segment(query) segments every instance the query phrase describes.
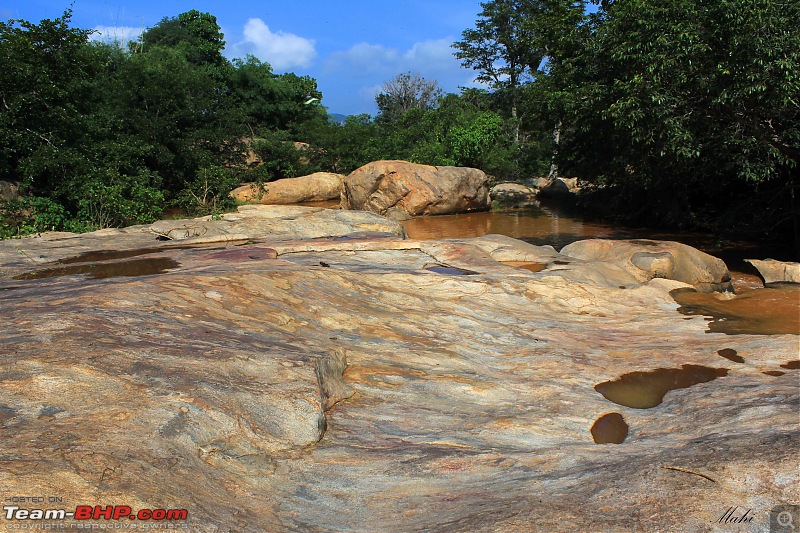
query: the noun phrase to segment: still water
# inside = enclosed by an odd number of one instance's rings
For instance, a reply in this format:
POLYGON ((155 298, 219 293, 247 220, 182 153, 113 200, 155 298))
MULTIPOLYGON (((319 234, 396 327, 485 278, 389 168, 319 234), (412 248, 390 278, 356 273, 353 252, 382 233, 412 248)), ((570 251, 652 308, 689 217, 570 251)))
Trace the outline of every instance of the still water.
POLYGON ((742 241, 721 240, 709 233, 681 231, 663 231, 646 228, 627 227, 606 222, 587 219, 553 204, 544 204, 539 207, 489 212, 479 212, 417 218, 404 222, 404 227, 410 239, 466 238, 477 237, 488 234, 500 234, 516 238, 536 245, 551 245, 558 250, 575 241, 592 238, 613 239, 646 239, 679 241, 723 259, 731 270, 745 272, 754 272, 753 268, 741 260, 746 258, 759 259, 770 257, 781 260, 791 260, 788 243, 784 246, 742 241))

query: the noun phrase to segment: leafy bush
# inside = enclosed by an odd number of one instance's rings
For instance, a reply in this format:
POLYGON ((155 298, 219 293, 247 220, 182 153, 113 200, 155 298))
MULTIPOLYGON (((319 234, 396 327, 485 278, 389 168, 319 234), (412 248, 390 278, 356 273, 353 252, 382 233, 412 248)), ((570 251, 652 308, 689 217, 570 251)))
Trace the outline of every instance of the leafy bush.
POLYGON ((230 193, 240 181, 236 173, 218 166, 211 166, 200 171, 197 176, 178 196, 176 204, 186 210, 188 214, 193 216, 206 215, 216 215, 234 208, 236 204, 230 193))
POLYGON ((0 238, 18 237, 41 232, 69 229, 69 219, 68 214, 64 207, 48 198, 40 197, 19 197, 10 200, 0 201, 0 238))

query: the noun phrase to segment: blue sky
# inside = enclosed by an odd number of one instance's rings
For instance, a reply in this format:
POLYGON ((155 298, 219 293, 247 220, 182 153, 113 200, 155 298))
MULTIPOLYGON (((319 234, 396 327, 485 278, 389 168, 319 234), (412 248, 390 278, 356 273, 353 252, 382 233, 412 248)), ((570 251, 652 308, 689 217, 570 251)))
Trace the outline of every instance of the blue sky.
MULTIPOLYGON (((73 25, 84 28, 97 28, 110 38, 134 35, 155 24, 165 16, 171 17, 192 9, 209 12, 216 16, 225 36, 227 58, 242 57, 249 53, 271 63, 275 72, 290 72, 315 77, 324 96, 323 103, 331 112, 349 114, 366 113, 375 114, 374 94, 383 82, 402 72, 417 71, 427 78, 437 80, 446 92, 457 92, 459 86, 473 86, 474 72, 460 67, 450 46, 466 28, 472 27, 481 9, 479 0, 351 0, 257 1, 230 0, 223 2, 200 1, 108 0, 74 0, 73 25)), ((69 5, 68 1, 32 0, 0 1, 0 19, 20 18, 36 22, 43 18, 58 18, 69 5)))

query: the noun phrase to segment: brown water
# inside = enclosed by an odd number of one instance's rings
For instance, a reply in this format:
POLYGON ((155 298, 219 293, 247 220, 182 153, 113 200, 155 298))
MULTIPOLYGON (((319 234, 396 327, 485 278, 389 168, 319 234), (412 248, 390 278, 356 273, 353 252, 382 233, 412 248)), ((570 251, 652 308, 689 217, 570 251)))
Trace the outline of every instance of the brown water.
POLYGON ((595 386, 595 390, 601 393, 606 399, 623 406, 641 409, 652 408, 662 403, 664 395, 669 391, 693 386, 701 383, 705 383, 727 375, 727 369, 721 368, 713 368, 697 365, 685 364, 680 368, 661 368, 646 372, 640 371, 625 374, 614 380, 601 383, 595 386))
MULTIPOLYGON (((746 258, 763 258, 770 257, 781 260, 793 260, 788 246, 771 245, 744 241, 721 241, 712 234, 699 232, 664 231, 648 228, 625 227, 606 222, 584 218, 555 204, 543 204, 539 207, 486 212, 478 212, 415 218, 402 223, 410 239, 470 238, 491 234, 505 235, 537 245, 551 245, 558 249, 578 240, 593 238, 620 239, 670 240, 684 243, 721 258, 734 270, 754 274, 754 268, 742 260, 746 258)), ((755 283, 750 277, 748 283, 755 283)))
POLYGON ((477 272, 472 271, 444 265, 436 264, 433 264, 424 266, 424 270, 426 270, 440 274, 447 275, 461 276, 464 275, 476 275, 477 272))
POLYGON ((72 275, 86 275, 92 279, 101 279, 113 277, 130 277, 159 274, 165 273, 169 269, 177 267, 181 264, 172 259, 164 257, 147 258, 111 263, 90 263, 56 267, 23 274, 13 278, 19 280, 33 280, 72 275))
POLYGON ((467 238, 478 237, 489 234, 500 234, 523 240, 539 245, 551 244, 558 249, 577 240, 592 238, 620 238, 620 229, 608 224, 584 221, 580 219, 561 215, 555 210, 543 208, 528 208, 524 209, 495 212, 478 212, 439 216, 419 217, 403 222, 408 238, 421 240, 449 238, 467 238))
POLYGON ((734 362, 739 363, 744 363, 745 361, 743 357, 739 356, 735 350, 728 348, 722 349, 717 352, 720 356, 734 362))
POLYGON ((700 315, 709 317, 709 332, 732 334, 751 334, 755 335, 786 334, 800 335, 800 284, 771 284, 762 289, 746 291, 736 296, 716 293, 698 293, 691 289, 680 289, 670 292, 680 306, 678 311, 685 315, 700 315))
MULTIPOLYGON (((503 264, 505 265, 523 269, 528 270, 535 273, 545 269, 547 265, 546 263, 531 262, 515 261, 504 261, 503 264)), ((564 263, 566 262, 556 261, 556 263, 564 263)))
POLYGON ((607 413, 598 418, 590 429, 594 442, 598 444, 621 444, 628 437, 629 427, 620 413, 607 413))

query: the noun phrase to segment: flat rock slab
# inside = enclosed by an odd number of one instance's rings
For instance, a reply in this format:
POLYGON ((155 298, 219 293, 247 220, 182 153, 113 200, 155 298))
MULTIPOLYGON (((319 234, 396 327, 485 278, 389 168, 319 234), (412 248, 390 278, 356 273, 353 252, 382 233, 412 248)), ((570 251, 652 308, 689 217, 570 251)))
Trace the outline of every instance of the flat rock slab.
MULTIPOLYGON (((496 238, 457 241, 408 241, 398 236, 292 237, 289 231, 277 230, 254 244, 180 247, 175 243, 156 252, 92 262, 122 264, 143 258, 171 260, 173 265, 156 275, 96 277, 75 272, 39 279, 0 280, 0 419, 4 442, 0 476, 5 495, 59 495, 66 505, 128 505, 137 508, 188 509, 191 531, 728 531, 718 521, 731 506, 752 510, 752 530, 768 530, 769 511, 777 505, 798 502, 798 404, 797 335, 727 335, 709 332, 705 318, 680 315, 669 291, 686 284, 659 278, 625 288, 568 278, 571 265, 549 249, 529 248, 496 238), (702 364, 722 377, 666 393, 658 406, 643 410, 613 403, 593 387, 631 372, 702 364), (606 413, 620 413, 631 429, 623 444, 594 444, 589 428, 606 413), (549 267, 536 273, 499 264, 494 256, 545 260, 549 267), (433 263, 453 270, 430 270, 433 263)), ((26 247, 45 257, 63 257, 61 240, 26 247)), ((91 235, 70 238, 78 251, 100 242, 91 235)), ((32 263, 14 267, 27 274, 50 266, 32 263)), ((575 258, 575 269, 591 268, 575 258)))

